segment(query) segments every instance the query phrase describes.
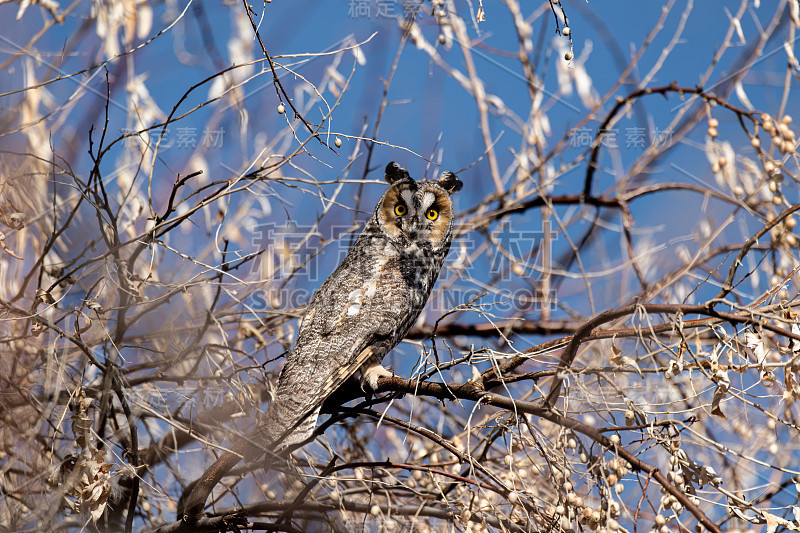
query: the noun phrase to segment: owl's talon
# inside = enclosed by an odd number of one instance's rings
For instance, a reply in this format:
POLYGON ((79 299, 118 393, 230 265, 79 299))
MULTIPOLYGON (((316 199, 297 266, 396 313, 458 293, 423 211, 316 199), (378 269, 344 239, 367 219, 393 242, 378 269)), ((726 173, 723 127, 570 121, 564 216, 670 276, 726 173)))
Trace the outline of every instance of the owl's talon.
POLYGON ((394 372, 390 369, 385 368, 379 364, 375 364, 363 370, 360 383, 361 385, 362 391, 367 392, 367 388, 369 388, 369 392, 374 392, 378 387, 377 383, 379 379, 385 377, 389 378, 394 376, 394 372))

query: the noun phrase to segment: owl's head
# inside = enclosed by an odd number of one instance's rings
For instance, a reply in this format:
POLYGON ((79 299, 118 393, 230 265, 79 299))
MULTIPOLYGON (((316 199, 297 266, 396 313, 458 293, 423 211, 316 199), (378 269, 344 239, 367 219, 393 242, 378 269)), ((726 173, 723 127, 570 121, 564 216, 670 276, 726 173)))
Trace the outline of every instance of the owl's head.
POLYGON ((435 249, 449 244, 452 238, 452 230, 454 215, 453 205, 450 196, 461 190, 462 182, 451 172, 444 172, 437 181, 427 182, 416 182, 406 170, 395 162, 391 162, 386 166, 385 179, 391 185, 377 205, 375 215, 378 223, 388 237, 397 242, 405 244, 429 244, 435 249))

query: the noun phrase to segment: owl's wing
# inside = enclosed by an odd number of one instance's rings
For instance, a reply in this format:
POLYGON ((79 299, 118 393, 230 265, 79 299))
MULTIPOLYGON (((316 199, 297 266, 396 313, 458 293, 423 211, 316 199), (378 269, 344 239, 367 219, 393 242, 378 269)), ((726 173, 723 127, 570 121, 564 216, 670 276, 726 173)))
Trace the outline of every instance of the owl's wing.
POLYGON ((342 385, 364 365, 372 356, 374 352, 372 346, 368 346, 359 353, 349 364, 338 368, 322 383, 319 392, 319 396, 323 401, 331 394, 342 385))
POLYGON ((268 408, 263 425, 258 430, 272 445, 287 446, 308 439, 315 428, 321 405, 325 399, 345 382, 378 351, 386 351, 387 344, 385 338, 382 343, 379 339, 375 345, 369 337, 359 344, 366 347, 359 349, 354 357, 337 366, 328 366, 328 370, 302 376, 294 376, 294 371, 290 369, 290 375, 282 375, 281 379, 286 387, 283 391, 280 385, 278 393, 268 408))
POLYGON ((396 339, 396 327, 394 316, 390 313, 378 320, 371 320, 375 310, 370 304, 362 314, 349 316, 334 307, 335 326, 325 326, 328 316, 325 304, 322 309, 316 305, 310 308, 315 317, 300 334, 293 350, 289 355, 279 378, 278 390, 265 415, 264 433, 273 444, 288 445, 305 440, 314 430, 319 409, 324 400, 373 357, 379 360, 394 346, 396 339), (328 334, 323 333, 320 329, 332 329, 328 334))
POLYGON ((284 445, 303 440, 310 435, 314 428, 319 405, 372 357, 379 361, 402 337, 418 315, 425 296, 411 291, 396 258, 388 256, 383 249, 372 243, 374 229, 369 223, 343 261, 314 295, 300 324, 297 340, 284 365, 275 398, 265 414, 267 430, 274 435, 286 435, 287 428, 296 429, 284 439, 284 445))
MULTIPOLYGON (((396 325, 389 315, 382 320, 371 323, 366 331, 361 332, 356 339, 352 339, 348 346, 330 347, 341 353, 316 354, 321 355, 331 363, 335 362, 332 366, 324 365, 328 370, 322 372, 322 380, 316 385, 316 396, 320 404, 332 393, 342 385, 373 357, 379 361, 396 345, 396 325)), ((365 314, 370 315, 371 309, 366 309, 365 314)), ((365 321, 369 323, 369 318, 364 317, 365 321)))
MULTIPOLYGON (((299 334, 303 332, 303 326, 307 326, 317 334, 324 336, 346 333, 341 329, 346 325, 352 326, 355 318, 364 319, 360 314, 349 311, 351 304, 356 303, 350 300, 353 294, 361 292, 362 296, 359 302, 359 311, 373 302, 365 301, 363 295, 370 283, 376 291, 380 280, 372 268, 373 263, 351 252, 316 292, 309 305, 312 316, 306 325, 305 316, 299 334)), ((366 300, 380 300, 380 295, 374 294, 366 300)), ((358 242, 352 248, 357 248, 358 242)))

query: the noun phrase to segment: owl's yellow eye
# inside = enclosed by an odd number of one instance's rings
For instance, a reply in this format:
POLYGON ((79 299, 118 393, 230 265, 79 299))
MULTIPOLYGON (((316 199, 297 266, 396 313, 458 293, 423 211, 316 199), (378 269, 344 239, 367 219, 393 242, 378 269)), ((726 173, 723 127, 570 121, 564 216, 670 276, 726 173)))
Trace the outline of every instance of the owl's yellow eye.
POLYGON ((427 211, 426 216, 429 220, 434 221, 438 218, 439 214, 439 213, 436 209, 432 208, 427 211))
POLYGON ((399 203, 395 206, 394 211, 397 216, 402 216, 406 214, 407 210, 406 206, 400 203, 399 203))

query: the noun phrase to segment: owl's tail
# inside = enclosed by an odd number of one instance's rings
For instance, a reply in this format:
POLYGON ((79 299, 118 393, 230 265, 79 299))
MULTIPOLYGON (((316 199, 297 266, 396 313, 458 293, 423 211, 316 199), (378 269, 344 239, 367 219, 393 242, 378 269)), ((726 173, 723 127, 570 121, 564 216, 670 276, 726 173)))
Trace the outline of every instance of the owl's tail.
POLYGON ((258 430, 259 441, 271 443, 271 448, 280 449, 301 443, 309 439, 316 428, 321 406, 316 407, 302 416, 298 416, 297 412, 290 411, 282 404, 285 402, 275 401, 275 409, 268 409, 264 422, 258 430))

